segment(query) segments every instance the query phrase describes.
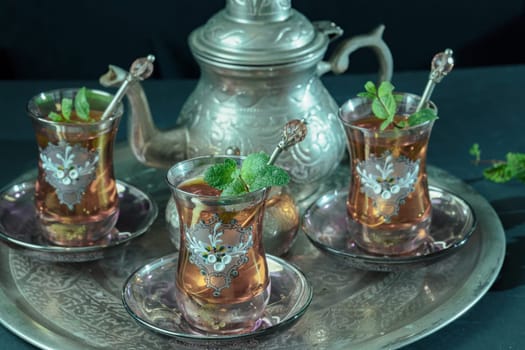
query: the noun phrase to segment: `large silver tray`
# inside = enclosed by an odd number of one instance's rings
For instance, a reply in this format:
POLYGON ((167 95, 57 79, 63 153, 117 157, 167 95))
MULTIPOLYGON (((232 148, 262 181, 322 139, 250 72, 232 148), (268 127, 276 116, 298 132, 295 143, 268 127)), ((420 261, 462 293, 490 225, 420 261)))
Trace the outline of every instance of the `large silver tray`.
MULTIPOLYGON (((221 348, 240 349, 249 348, 282 349, 328 348, 332 349, 397 348, 415 341, 441 328, 459 317, 480 299, 493 283, 502 265, 505 251, 505 238, 502 226, 496 214, 486 200, 458 179, 438 169, 430 167, 429 172, 431 183, 456 193, 470 203, 479 219, 478 226, 467 244, 450 257, 426 267, 389 273, 360 271, 341 264, 320 252, 300 233, 297 241, 286 259, 302 269, 314 287, 314 299, 305 314, 295 325, 283 332, 268 337, 224 344, 220 343, 221 348)), ((96 262, 68 264, 39 261, 22 255, 4 245, 0 245, 0 321, 13 332, 38 347, 46 349, 194 349, 200 346, 158 335, 142 328, 127 314, 121 302, 120 293, 127 276, 140 266, 173 251, 163 215, 159 215, 149 232, 133 241, 117 255, 96 262)), ((164 181, 164 172, 143 167, 134 160, 126 146, 118 148, 116 156, 117 177, 150 193, 159 205, 159 211, 163 213, 169 194, 164 181)), ((342 167, 320 192, 345 182, 346 168, 342 167)), ((17 181, 35 174, 24 174, 17 181)), ((207 344, 212 348, 220 344, 207 344)))

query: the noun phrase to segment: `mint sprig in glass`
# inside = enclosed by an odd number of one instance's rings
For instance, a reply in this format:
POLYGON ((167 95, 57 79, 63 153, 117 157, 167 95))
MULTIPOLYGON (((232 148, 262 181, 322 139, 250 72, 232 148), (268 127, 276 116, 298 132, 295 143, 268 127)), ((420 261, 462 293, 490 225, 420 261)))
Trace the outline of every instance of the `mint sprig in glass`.
POLYGON ((383 121, 380 125, 380 130, 383 131, 392 128, 402 129, 425 123, 439 118, 433 109, 426 107, 416 111, 408 116, 400 116, 396 114, 398 110, 398 105, 404 97, 400 94, 395 94, 393 85, 387 81, 382 82, 377 88, 373 82, 369 81, 365 84, 365 91, 358 94, 359 97, 370 99, 373 115, 383 121))
POLYGON ((282 186, 288 184, 290 179, 288 173, 283 169, 274 164, 281 153, 294 145, 303 141, 307 134, 307 128, 305 120, 291 120, 284 125, 282 132, 281 139, 271 155, 261 152, 249 154, 243 161, 241 167, 237 167, 233 160, 227 160, 222 164, 216 164, 207 169, 204 175, 204 179, 209 185, 222 191, 221 195, 225 196, 238 195, 244 193, 256 191, 260 189, 275 186, 282 186))
POLYGON ((281 186, 288 184, 289 180, 289 175, 285 170, 277 166, 268 163, 270 156, 263 152, 249 154, 242 163, 241 168, 237 167, 237 163, 231 159, 227 159, 222 163, 210 166, 204 174, 204 181, 213 187, 222 191, 220 196, 230 196, 255 191, 264 187, 281 186))
POLYGON ((89 90, 85 87, 81 87, 77 92, 74 99, 68 98, 66 97, 62 98, 61 103, 57 103, 56 107, 56 111, 51 111, 47 117, 51 120, 57 122, 69 122, 73 121, 73 114, 77 117, 79 121, 85 122, 89 122, 91 120, 90 115, 90 105, 88 99, 89 90))

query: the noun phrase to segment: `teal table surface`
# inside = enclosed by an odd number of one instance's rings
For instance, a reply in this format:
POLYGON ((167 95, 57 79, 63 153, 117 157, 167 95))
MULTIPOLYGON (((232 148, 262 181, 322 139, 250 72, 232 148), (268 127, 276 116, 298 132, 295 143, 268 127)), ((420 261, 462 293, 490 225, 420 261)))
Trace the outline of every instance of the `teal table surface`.
MULTIPOLYGON (((506 66, 464 69, 456 68, 436 89, 431 99, 438 105, 440 119, 436 122, 429 145, 428 164, 444 169, 474 187, 495 209, 505 229, 507 251, 503 267, 496 281, 483 298, 456 320, 426 337, 405 347, 407 349, 525 349, 525 220, 525 184, 517 182, 497 184, 486 181, 481 176, 483 167, 474 166, 468 151, 472 143, 479 142, 484 159, 504 159, 506 152, 525 152, 525 99, 522 84, 525 79, 525 65, 506 66)), ((2 109, 0 135, 0 158, 3 164, 0 173, 0 186, 5 186, 19 175, 35 167, 37 151, 31 124, 25 112, 25 104, 30 97, 43 90, 83 85, 92 88, 99 88, 97 81, 0 81, 0 105, 2 109)), ((196 84, 196 80, 153 80, 143 82, 158 128, 168 128, 173 126, 182 105, 196 84)), ((369 75, 323 76, 323 82, 339 104, 359 92, 366 81, 376 77, 369 75)), ((428 72, 401 72, 394 75, 392 81, 398 91, 421 93, 426 83, 428 72)), ((35 347, 0 325, 0 349, 35 349, 35 347)), ((118 135, 119 142, 126 142, 126 123, 124 120, 118 135)))

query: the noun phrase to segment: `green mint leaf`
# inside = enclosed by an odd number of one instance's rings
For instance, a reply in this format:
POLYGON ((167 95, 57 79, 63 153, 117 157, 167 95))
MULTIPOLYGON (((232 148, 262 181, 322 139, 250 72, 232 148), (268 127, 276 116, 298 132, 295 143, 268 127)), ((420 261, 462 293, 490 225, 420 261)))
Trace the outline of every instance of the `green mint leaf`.
POLYGON ((516 176, 516 179, 521 182, 524 183, 525 183, 525 173, 521 174, 519 175, 521 176, 516 176))
POLYGON ((507 153, 506 158, 507 162, 507 166, 513 178, 519 179, 521 181, 520 179, 525 176, 525 154, 521 153, 507 153))
POLYGON ((407 122, 396 122, 395 117, 397 110, 397 106, 403 99, 403 95, 393 95, 394 87, 389 81, 382 81, 378 88, 370 81, 365 84, 365 92, 358 93, 358 96, 367 98, 372 101, 371 107, 373 115, 383 121, 380 126, 380 130, 385 130, 392 124, 397 128, 404 128, 420 124, 428 121, 437 119, 437 115, 432 110, 425 108, 409 117, 407 122))
POLYGON ((430 121, 438 119, 438 118, 434 111, 428 108, 424 108, 409 116, 408 121, 409 126, 413 126, 424 123, 430 121))
POLYGON ((394 87, 391 83, 387 81, 383 81, 380 85, 378 90, 377 91, 377 96, 380 98, 382 98, 390 96, 393 94, 394 87))
POLYGON ((387 119, 383 121, 380 126, 380 130, 382 130, 382 131, 386 129, 391 124, 391 120, 387 119))
POLYGON ((393 116, 394 117, 397 110, 397 104, 393 95, 391 94, 380 97, 380 99, 385 107, 385 109, 388 114, 389 118, 393 120, 393 116))
POLYGON ((253 153, 247 156, 245 160, 242 162, 241 175, 242 179, 249 185, 252 184, 259 175, 265 168, 269 160, 269 156, 263 152, 253 153))
POLYGON ((394 95, 391 94, 389 95, 383 96, 382 95, 381 100, 385 106, 385 108, 388 114, 389 118, 393 120, 395 115, 396 115, 397 110, 397 106, 396 99, 395 100, 394 95))
POLYGON ((401 121, 396 122, 394 126, 397 128, 402 129, 408 127, 409 125, 408 121, 404 120, 399 120, 401 121))
POLYGON ((69 121, 72 111, 73 106, 73 102, 71 99, 67 98, 63 98, 61 103, 62 115, 63 115, 65 119, 69 121))
POLYGON ((53 121, 58 122, 64 121, 63 120, 63 116, 55 112, 51 112, 48 114, 48 118, 53 121))
POLYGON ((469 150, 469 154, 475 157, 477 163, 478 162, 479 162, 481 158, 481 151, 478 143, 474 143, 469 150))
POLYGON ((391 117, 388 110, 384 104, 380 99, 376 98, 372 101, 372 111, 376 117, 380 119, 385 120, 385 119, 390 121, 391 117))
POLYGON ((204 172, 204 181, 213 187, 222 191, 221 196, 227 196, 236 195, 250 191, 254 191, 266 187, 286 185, 289 181, 289 176, 287 172, 281 168, 273 165, 268 165, 269 156, 264 152, 249 154, 243 161, 241 169, 237 168, 237 163, 231 159, 226 159, 224 163, 211 166, 204 172))
POLYGON ((254 191, 261 188, 275 186, 281 186, 286 185, 289 181, 289 176, 287 172, 281 168, 273 165, 266 165, 251 184, 249 184, 252 191, 254 191))
POLYGON ((474 157, 475 157, 474 163, 477 165, 480 163, 481 159, 481 150, 478 143, 474 143, 469 150, 469 154, 474 157))
POLYGON ((90 109, 86 94, 86 87, 81 87, 83 88, 79 89, 75 97, 74 102, 75 111, 80 119, 87 120, 89 119, 89 115, 90 109))
POLYGON ((226 189, 235 178, 235 174, 237 170, 237 164, 234 160, 230 159, 226 159, 223 163, 216 164, 210 167, 205 171, 204 176, 204 181, 213 187, 217 189, 222 190, 226 189))
POLYGON ((368 92, 361 92, 357 94, 358 97, 362 97, 368 99, 373 100, 375 96, 375 94, 368 92))
POLYGON ((251 192, 265 187, 278 186, 286 185, 289 181, 289 177, 287 172, 281 168, 274 165, 268 165, 269 156, 263 152, 250 154, 243 162, 241 172, 241 177, 249 187, 251 192))
POLYGON ((245 183, 239 176, 235 176, 232 180, 221 192, 221 196, 233 196, 241 194, 247 192, 245 183))
POLYGON ((392 92, 394 88, 392 84, 386 81, 382 82, 376 92, 376 95, 372 99, 372 106, 371 106, 373 114, 378 118, 386 121, 381 124, 381 130, 385 130, 394 120, 395 114, 397 109, 397 105, 396 100, 392 92))
POLYGON ((395 100, 396 104, 398 104, 402 102, 404 98, 404 96, 400 94, 395 94, 393 95, 395 100))
MULTIPOLYGON (((483 174, 485 178, 493 182, 500 183, 504 183, 514 179, 521 182, 525 183, 525 153, 518 153, 510 152, 506 154, 506 161, 491 160, 492 166, 483 170, 483 174)), ((474 143, 469 150, 469 154, 475 157, 475 163, 478 164, 481 162, 481 150, 478 143, 474 143)))
POLYGON ((389 116, 386 110, 380 100, 376 98, 374 98, 371 105, 373 114, 378 118, 381 119, 388 119, 389 116))
POLYGON ((366 91, 373 96, 376 96, 377 94, 377 89, 375 85, 372 81, 367 81, 364 86, 366 91))
POLYGON ((522 169, 522 171, 514 174, 515 179, 521 182, 525 183, 525 169, 522 169))
POLYGON ((483 173, 484 177, 489 180, 498 183, 502 183, 510 181, 512 178, 512 174, 508 167, 506 163, 501 163, 494 165, 491 167, 484 170, 483 173))

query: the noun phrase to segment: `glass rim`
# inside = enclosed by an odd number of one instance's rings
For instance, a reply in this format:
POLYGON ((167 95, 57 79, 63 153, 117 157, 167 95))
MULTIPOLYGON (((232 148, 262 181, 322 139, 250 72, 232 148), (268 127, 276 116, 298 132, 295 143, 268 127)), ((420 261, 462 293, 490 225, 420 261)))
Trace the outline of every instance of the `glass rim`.
MULTIPOLYGON (((68 87, 66 88, 59 88, 41 91, 30 98, 26 105, 26 112, 29 117, 42 123, 54 125, 75 126, 75 127, 92 125, 93 126, 97 126, 120 119, 124 113, 124 109, 122 101, 120 101, 112 114, 104 119, 82 123, 65 121, 53 121, 40 114, 35 112, 32 108, 38 108, 38 104, 36 102, 37 98, 43 95, 51 95, 66 91, 73 92, 78 91, 82 87, 68 87)), ((98 95, 105 96, 113 98, 114 94, 108 92, 103 90, 87 88, 92 92, 98 95)))
MULTIPOLYGON (((246 159, 246 156, 238 155, 229 155, 220 154, 216 155, 208 155, 195 157, 178 162, 169 168, 165 178, 168 185, 171 189, 186 196, 193 198, 198 198, 201 200, 210 201, 227 204, 233 204, 247 201, 245 197, 252 198, 262 196, 272 187, 264 187, 256 190, 235 195, 222 196, 204 195, 196 194, 179 189, 178 186, 180 183, 176 185, 170 180, 170 174, 178 168, 182 168, 187 164, 214 159, 227 159, 242 160, 246 159)), ((209 162, 209 165, 218 164, 209 162)))
MULTIPOLYGON (((345 127, 360 131, 364 133, 376 133, 385 136, 397 135, 410 132, 421 129, 425 129, 432 126, 435 120, 431 120, 415 125, 404 128, 396 128, 388 130, 380 130, 372 129, 355 125, 349 122, 342 117, 343 114, 348 113, 352 113, 351 111, 347 111, 347 107, 351 104, 358 105, 352 102, 361 101, 365 104, 370 101, 365 97, 356 96, 349 99, 342 104, 338 111, 338 117, 345 127)), ((416 101, 420 101, 421 96, 413 93, 405 92, 394 92, 394 95, 398 95, 407 96, 412 98, 416 101)), ((433 110, 437 113, 438 109, 436 105, 433 101, 429 100, 427 103, 429 108, 433 110)), ((364 119, 365 117, 356 120, 364 119)))

